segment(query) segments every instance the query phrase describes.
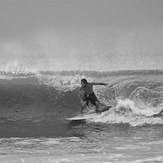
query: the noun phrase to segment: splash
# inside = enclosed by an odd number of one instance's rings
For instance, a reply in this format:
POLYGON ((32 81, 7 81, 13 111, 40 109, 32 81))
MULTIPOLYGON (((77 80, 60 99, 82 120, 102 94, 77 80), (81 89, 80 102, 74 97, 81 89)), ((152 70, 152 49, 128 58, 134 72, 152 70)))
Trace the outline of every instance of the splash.
POLYGON ((134 102, 134 101, 127 99, 123 100, 118 100, 117 105, 109 110, 109 111, 104 112, 101 114, 96 116, 89 121, 93 122, 97 122, 109 124, 128 124, 132 126, 137 126, 150 125, 163 124, 163 118, 161 117, 152 117, 156 114, 151 110, 150 110, 151 108, 146 109, 142 110, 141 108, 138 108, 134 102))
POLYGON ((87 78, 82 74, 76 73, 72 75, 63 75, 59 74, 55 75, 48 75, 50 74, 44 75, 38 75, 38 79, 40 83, 41 84, 46 85, 54 88, 58 90, 66 92, 67 91, 71 91, 75 90, 75 89, 80 87, 80 82, 82 78, 87 78))
POLYGON ((30 68, 21 63, 20 63, 17 61, 12 61, 14 62, 10 62, 2 66, 1 67, 0 72, 1 70, 1 74, 8 75, 6 74, 13 75, 25 75, 36 74, 37 72, 37 70, 32 68, 30 68))

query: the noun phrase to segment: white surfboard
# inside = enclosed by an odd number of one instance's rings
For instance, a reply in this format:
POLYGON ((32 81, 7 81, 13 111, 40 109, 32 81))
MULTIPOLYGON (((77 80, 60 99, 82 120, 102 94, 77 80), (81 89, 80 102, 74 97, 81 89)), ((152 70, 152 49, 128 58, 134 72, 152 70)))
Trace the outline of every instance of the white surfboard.
POLYGON ((71 121, 80 120, 85 120, 93 118, 98 115, 96 114, 98 113, 90 113, 88 114, 84 114, 76 116, 70 118, 66 118, 66 119, 71 121))
POLYGON ((74 121, 81 120, 86 120, 94 118, 99 115, 103 112, 108 111, 110 108, 110 106, 106 107, 108 108, 104 108, 106 109, 101 111, 102 112, 96 113, 95 111, 90 113, 83 114, 75 116, 70 118, 66 118, 66 120, 74 121))

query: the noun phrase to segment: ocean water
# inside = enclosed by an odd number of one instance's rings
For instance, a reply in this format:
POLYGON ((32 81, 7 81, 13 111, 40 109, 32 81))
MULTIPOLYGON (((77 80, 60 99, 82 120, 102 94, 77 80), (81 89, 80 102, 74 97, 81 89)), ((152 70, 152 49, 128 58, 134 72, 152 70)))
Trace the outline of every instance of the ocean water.
POLYGON ((128 71, 106 72, 55 72, 49 71, 31 72, 27 70, 24 72, 0 71, 0 163, 49 163, 86 162, 90 163, 103 162, 128 163, 132 162, 137 163, 146 162, 144 163, 163 162, 163 115, 159 113, 163 110, 163 71, 128 71), (96 86, 94 90, 101 102, 107 105, 113 105, 110 110, 102 113, 89 120, 85 121, 69 122, 66 118, 79 114, 81 106, 79 96, 80 79, 84 77, 90 81, 97 82, 107 82, 108 86, 96 86))

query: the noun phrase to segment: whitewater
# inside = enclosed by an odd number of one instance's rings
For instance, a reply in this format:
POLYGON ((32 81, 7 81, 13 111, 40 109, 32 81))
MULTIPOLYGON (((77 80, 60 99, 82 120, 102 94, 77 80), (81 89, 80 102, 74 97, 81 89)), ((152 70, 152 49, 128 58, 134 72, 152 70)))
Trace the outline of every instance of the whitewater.
POLYGON ((163 162, 163 133, 162 129, 163 121, 163 116, 161 112, 163 109, 163 71, 159 70, 123 71, 104 72, 88 71, 64 71, 60 72, 50 71, 31 71, 27 69, 20 70, 16 68, 16 71, 6 70, 1 70, 0 75, 0 162, 9 162, 13 163, 26 162, 79 162, 153 162, 163 162), (110 110, 96 116, 85 122, 69 122, 65 118, 79 114, 81 106, 79 96, 80 80, 84 78, 91 82, 104 82, 109 84, 106 86, 97 86, 93 88, 99 100, 104 104, 113 106, 110 110))

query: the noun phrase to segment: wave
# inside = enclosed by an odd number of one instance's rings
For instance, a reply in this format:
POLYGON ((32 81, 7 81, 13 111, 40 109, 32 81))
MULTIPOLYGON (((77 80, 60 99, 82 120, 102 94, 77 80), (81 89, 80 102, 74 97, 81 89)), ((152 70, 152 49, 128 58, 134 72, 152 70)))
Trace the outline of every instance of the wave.
POLYGON ((75 90, 73 92, 69 91, 63 92, 59 91, 52 87, 47 86, 39 83, 38 78, 34 77, 29 77, 27 78, 17 78, 10 80, 1 80, 0 83, 0 116, 1 120, 10 120, 15 121, 19 120, 28 121, 40 121, 53 119, 60 116, 68 115, 73 112, 80 103, 75 90))
POLYGON ((131 100, 127 99, 123 100, 119 100, 116 106, 112 108, 108 111, 104 112, 101 114, 96 116, 90 120, 88 121, 94 122, 98 122, 108 124, 128 124, 132 126, 139 126, 150 125, 154 125, 163 124, 163 117, 157 117, 153 116, 157 114, 154 113, 153 115, 153 111, 149 109, 145 109, 141 110, 140 108, 136 107, 135 103, 131 100))
POLYGON ((115 74, 106 73, 99 76, 99 72, 96 74, 85 72, 58 73, 60 72, 54 73, 40 72, 33 75, 27 75, 23 78, 19 77, 12 77, 12 79, 4 78, 0 78, 0 122, 3 122, 7 120, 18 121, 30 121, 34 122, 47 121, 59 121, 65 117, 69 117, 80 111, 81 106, 79 96, 78 97, 81 78, 86 78, 90 81, 107 82, 109 86, 99 86, 95 87, 95 91, 100 101, 106 105, 113 105, 112 109, 97 116, 91 121, 112 124, 126 123, 133 126, 140 126, 148 124, 150 125, 163 123, 162 117, 155 117, 155 115, 159 114, 163 108, 163 74, 155 74, 151 73, 144 75, 144 73, 139 74, 134 72, 127 75, 123 73, 115 74))

